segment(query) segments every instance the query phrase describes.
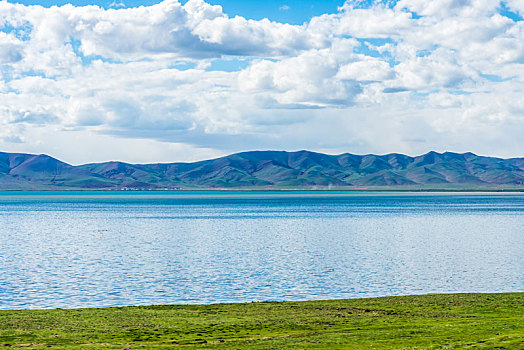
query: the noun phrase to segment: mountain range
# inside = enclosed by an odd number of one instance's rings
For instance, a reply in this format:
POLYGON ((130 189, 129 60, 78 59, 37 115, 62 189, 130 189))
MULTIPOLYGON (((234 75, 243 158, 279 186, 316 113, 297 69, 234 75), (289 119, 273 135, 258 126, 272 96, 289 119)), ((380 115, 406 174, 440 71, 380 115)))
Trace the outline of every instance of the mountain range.
POLYGON ((373 155, 356 155, 352 154, 330 155, 307 151, 290 152, 280 151, 249 151, 214 159, 190 163, 129 164, 115 161, 74 166, 46 155, 38 155, 0 152, 0 190, 108 189, 207 189, 214 188, 301 189, 324 188, 370 189, 375 188, 426 189, 489 188, 524 188, 524 158, 505 159, 480 156, 471 153, 433 152, 413 157, 401 154, 373 155))

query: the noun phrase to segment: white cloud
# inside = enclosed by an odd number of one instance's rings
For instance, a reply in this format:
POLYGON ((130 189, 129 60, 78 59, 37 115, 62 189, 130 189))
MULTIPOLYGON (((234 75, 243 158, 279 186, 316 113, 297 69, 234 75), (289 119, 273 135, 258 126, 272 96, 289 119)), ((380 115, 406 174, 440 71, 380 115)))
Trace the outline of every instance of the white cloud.
POLYGON ((379 82, 394 79, 394 72, 388 63, 373 57, 366 57, 366 60, 360 60, 341 66, 336 76, 337 79, 347 79, 366 82, 374 81, 379 82))
POLYGON ((79 43, 79 51, 87 56, 98 55, 107 58, 127 61, 145 58, 157 58, 162 56, 203 58, 208 57, 218 57, 223 54, 256 55, 280 55, 312 46, 305 28, 267 21, 257 21, 247 20, 241 17, 230 18, 222 12, 221 6, 207 4, 202 0, 190 0, 183 6, 176 0, 166 0, 153 6, 106 10, 97 6, 75 7, 71 5, 47 8, 36 6, 27 7, 2 1, 0 5, 0 15, 11 25, 26 21, 32 24, 31 43, 32 55, 42 54, 43 50, 49 51, 62 48, 75 41, 79 43))
POLYGON ((114 1, 112 1, 108 6, 111 8, 121 8, 126 7, 125 3, 121 2, 117 2, 116 0, 114 1))
POLYGON ((514 11, 521 15, 521 16, 524 15, 524 3, 520 0, 508 0, 504 2, 509 9, 514 11))
MULTIPOLYGON (((65 142, 86 142, 85 147, 95 147, 95 140, 118 140, 120 156, 113 152, 111 157, 123 159, 146 143, 151 155, 170 144, 177 150, 191 150, 194 159, 254 148, 289 149, 305 148, 333 152, 394 152, 421 153, 432 149, 482 152, 516 156, 524 149, 522 136, 524 108, 521 97, 524 92, 524 21, 515 21, 502 14, 500 2, 489 0, 401 0, 395 4, 385 0, 366 7, 365 2, 349 1, 335 14, 320 16, 301 26, 229 16, 218 6, 192 0, 183 5, 176 0, 168 0, 152 6, 104 9, 96 6, 77 7, 70 5, 48 8, 0 2, 0 148, 34 151, 39 147, 61 153, 65 142), (250 63, 232 71, 212 71, 213 64, 233 60, 250 63), (479 134, 487 141, 476 140, 479 134)), ((522 15, 524 9, 519 1, 505 1, 504 7, 522 15)), ((67 158, 74 158, 73 151, 68 150, 67 158)), ((173 160, 181 160, 181 155, 173 155, 173 160)))
POLYGON ((397 38, 416 24, 412 17, 411 13, 396 10, 379 4, 377 6, 367 9, 355 8, 347 3, 341 9, 340 13, 333 15, 320 17, 317 21, 312 21, 316 26, 317 22, 328 21, 332 21, 331 30, 337 35, 349 35, 361 38, 397 38))
POLYGON ((3 33, 5 32, 0 32, 0 64, 7 64, 16 62, 22 60, 22 55, 23 45, 14 35, 3 33))

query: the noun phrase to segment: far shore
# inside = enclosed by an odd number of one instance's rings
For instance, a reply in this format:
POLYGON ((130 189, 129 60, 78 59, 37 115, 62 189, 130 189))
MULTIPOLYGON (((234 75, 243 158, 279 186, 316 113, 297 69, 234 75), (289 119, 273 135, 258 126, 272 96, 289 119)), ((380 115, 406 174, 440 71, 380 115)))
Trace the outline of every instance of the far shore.
POLYGON ((351 187, 335 188, 322 188, 318 187, 312 188, 283 188, 251 187, 213 188, 191 188, 169 189, 158 189, 136 188, 132 189, 124 188, 103 188, 99 189, 91 188, 52 188, 8 189, 0 189, 0 192, 7 192, 11 193, 22 192, 75 192, 134 193, 174 193, 197 192, 205 193, 208 192, 217 192, 226 193, 230 192, 249 193, 255 192, 274 193, 295 193, 300 192, 313 193, 317 192, 322 193, 382 193, 386 192, 401 193, 520 193, 524 192, 524 187, 469 187, 431 188, 420 188, 397 186, 389 187, 375 187, 355 188, 351 187))

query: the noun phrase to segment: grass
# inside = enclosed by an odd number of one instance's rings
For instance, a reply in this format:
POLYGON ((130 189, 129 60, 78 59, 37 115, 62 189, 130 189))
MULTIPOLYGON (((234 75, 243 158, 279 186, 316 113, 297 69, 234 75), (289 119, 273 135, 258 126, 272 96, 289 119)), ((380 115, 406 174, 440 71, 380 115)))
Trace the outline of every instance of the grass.
POLYGON ((409 296, 363 299, 295 302, 269 302, 234 304, 161 306, 79 309, 25 310, 0 311, 0 348, 19 348, 23 347, 65 349, 154 349, 158 348, 241 349, 524 349, 524 293, 505 293, 501 294, 461 294, 409 296))

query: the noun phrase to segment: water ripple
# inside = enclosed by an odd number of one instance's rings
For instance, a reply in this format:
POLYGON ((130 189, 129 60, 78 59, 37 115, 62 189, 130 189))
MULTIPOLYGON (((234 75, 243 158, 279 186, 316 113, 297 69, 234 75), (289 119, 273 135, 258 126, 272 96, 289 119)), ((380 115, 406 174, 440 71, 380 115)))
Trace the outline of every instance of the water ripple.
POLYGON ((0 194, 0 309, 89 307, 175 303, 202 303, 343 298, 422 293, 524 291, 524 195, 422 195, 284 196, 232 196, 207 195, 178 196, 130 195, 36 194, 0 194))

